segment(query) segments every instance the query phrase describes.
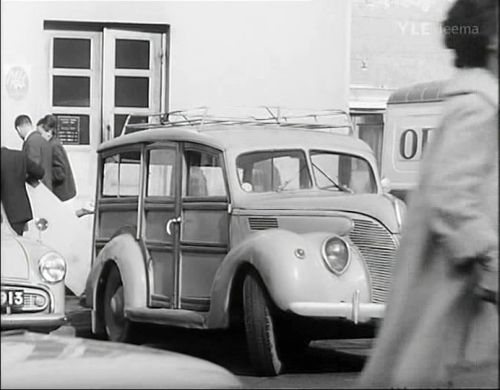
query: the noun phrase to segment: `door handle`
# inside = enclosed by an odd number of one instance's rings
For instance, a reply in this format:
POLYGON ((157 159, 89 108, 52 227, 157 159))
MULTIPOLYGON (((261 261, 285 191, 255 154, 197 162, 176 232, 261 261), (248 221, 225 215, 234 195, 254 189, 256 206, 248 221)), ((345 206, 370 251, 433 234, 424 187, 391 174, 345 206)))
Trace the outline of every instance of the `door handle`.
POLYGON ((110 140, 111 138, 111 128, 110 124, 107 124, 106 127, 106 140, 110 140))
POLYGON ((180 217, 170 219, 166 224, 166 233, 170 236, 172 235, 171 228, 171 224, 174 223, 181 223, 182 221, 181 217, 179 216, 180 217))

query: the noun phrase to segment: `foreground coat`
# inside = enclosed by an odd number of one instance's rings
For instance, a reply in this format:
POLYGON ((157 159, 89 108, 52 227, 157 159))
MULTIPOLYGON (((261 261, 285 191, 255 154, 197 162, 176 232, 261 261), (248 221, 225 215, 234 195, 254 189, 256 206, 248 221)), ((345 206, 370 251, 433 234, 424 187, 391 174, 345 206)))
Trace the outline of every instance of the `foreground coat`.
POLYGON ((52 192, 62 201, 66 201, 76 196, 76 188, 74 178, 69 159, 63 145, 59 139, 54 136, 49 141, 52 147, 53 158, 52 169, 52 192))
MULTIPOLYGON (((460 69, 456 78, 450 81, 445 90, 446 99, 441 126, 436 132, 422 162, 419 184, 416 190, 410 195, 407 214, 386 314, 372 354, 361 376, 360 387, 423 387, 448 386, 450 367, 464 361, 478 364, 488 361, 498 362, 498 315, 496 306, 481 300, 472 292, 481 274, 490 272, 494 275, 490 280, 498 279, 498 81, 486 69, 460 69), (494 257, 487 270, 476 261, 467 260, 485 254, 494 257)), ((498 377, 483 378, 488 386, 498 387, 498 377)))
POLYGON ((45 173, 41 181, 52 191, 52 162, 53 164, 52 148, 48 141, 44 139, 38 131, 33 131, 28 136, 23 143, 22 149, 28 158, 43 167, 45 173))
POLYGON ((1 185, 0 187, 1 201, 4 207, 6 215, 10 223, 19 235, 22 231, 22 225, 29 221, 33 218, 32 210, 26 190, 26 182, 39 181, 44 175, 44 171, 42 167, 26 157, 24 152, 18 150, 14 150, 3 147, 1 149, 1 185))

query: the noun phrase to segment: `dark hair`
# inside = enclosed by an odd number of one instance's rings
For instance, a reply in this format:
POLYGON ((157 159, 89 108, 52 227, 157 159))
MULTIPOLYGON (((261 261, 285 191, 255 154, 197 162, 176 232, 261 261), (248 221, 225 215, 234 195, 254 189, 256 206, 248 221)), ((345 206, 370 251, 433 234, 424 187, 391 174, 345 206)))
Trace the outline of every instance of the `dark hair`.
POLYGON ((444 42, 447 48, 454 50, 455 54, 455 66, 459 68, 468 67, 486 67, 488 56, 488 45, 490 45, 492 37, 496 35, 498 30, 497 22, 498 4, 498 0, 457 0, 453 5, 448 12, 446 20, 442 23, 444 38, 444 42))
POLYGON ((51 114, 47 114, 43 119, 44 123, 44 129, 47 131, 51 130, 55 133, 56 133, 57 127, 57 118, 56 116, 51 114))
POLYGON ((19 127, 23 125, 32 125, 32 122, 29 116, 24 114, 16 117, 14 125, 15 125, 15 128, 19 127))
POLYGON ((36 126, 40 126, 40 124, 43 128, 45 124, 45 118, 41 118, 37 123, 36 126))

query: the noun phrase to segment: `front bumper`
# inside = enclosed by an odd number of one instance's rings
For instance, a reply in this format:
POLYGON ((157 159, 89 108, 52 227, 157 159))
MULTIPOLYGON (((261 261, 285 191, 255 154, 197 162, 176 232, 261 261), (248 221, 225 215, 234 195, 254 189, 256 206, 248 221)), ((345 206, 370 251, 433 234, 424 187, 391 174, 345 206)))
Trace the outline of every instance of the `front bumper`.
POLYGON ((352 321, 356 324, 360 322, 367 322, 374 318, 383 318, 386 304, 372 303, 361 303, 359 299, 359 290, 357 290, 353 295, 351 302, 340 302, 336 303, 318 302, 293 302, 289 304, 289 307, 292 312, 299 315, 307 317, 326 318, 345 318, 352 321))
POLYGON ((29 314, 18 313, 14 314, 1 314, 1 329, 14 329, 18 328, 51 330, 55 329, 66 323, 67 320, 65 315, 57 313, 55 314, 29 314))

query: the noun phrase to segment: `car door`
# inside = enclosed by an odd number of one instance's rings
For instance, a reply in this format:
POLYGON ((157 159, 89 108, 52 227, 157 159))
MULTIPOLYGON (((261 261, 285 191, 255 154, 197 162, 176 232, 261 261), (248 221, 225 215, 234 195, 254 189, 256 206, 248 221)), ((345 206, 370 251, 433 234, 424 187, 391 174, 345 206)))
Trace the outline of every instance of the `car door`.
POLYGON ((96 203, 95 228, 95 250, 96 254, 112 239, 119 229, 127 227, 132 229, 136 235, 135 229, 138 224, 138 213, 141 176, 141 144, 103 152, 99 157, 99 178, 96 203))
POLYGON ((180 236, 180 264, 179 307, 184 309, 200 311, 208 311, 210 304, 210 293, 215 274, 218 268, 228 251, 229 223, 228 205, 229 201, 222 152, 208 147, 184 142, 182 150, 183 161, 182 178, 182 218, 180 236))
POLYGON ((144 221, 143 230, 143 235, 149 255, 147 266, 149 293, 149 306, 161 308, 178 308, 179 274, 179 241, 180 233, 179 229, 180 215, 180 176, 182 166, 178 143, 158 143, 148 146, 145 150, 145 179, 143 217, 144 221))

